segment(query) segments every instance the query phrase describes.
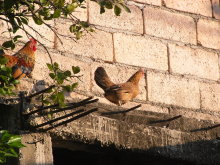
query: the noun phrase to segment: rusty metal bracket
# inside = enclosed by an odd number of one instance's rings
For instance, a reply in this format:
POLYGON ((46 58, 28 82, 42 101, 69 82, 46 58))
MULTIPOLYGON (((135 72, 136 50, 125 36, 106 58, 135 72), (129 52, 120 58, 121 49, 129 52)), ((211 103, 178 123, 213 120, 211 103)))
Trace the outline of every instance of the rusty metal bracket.
POLYGON ((191 132, 196 132, 203 131, 207 131, 215 128, 220 127, 220 124, 216 124, 216 125, 206 127, 206 128, 195 129, 190 131, 191 132))
MULTIPOLYGON (((61 122, 57 124, 55 124, 47 128, 43 129, 39 129, 38 131, 42 132, 46 132, 57 127, 67 124, 82 117, 89 115, 89 114, 94 112, 99 110, 97 109, 99 108, 96 108, 89 110, 78 115, 66 120, 61 122)), ((39 126, 36 126, 37 129, 39 126)))
MULTIPOLYGON (((56 109, 58 110, 54 110, 53 113, 56 113, 61 112, 67 110, 68 110, 82 106, 86 106, 85 105, 93 103, 98 101, 98 99, 90 100, 94 97, 91 97, 87 98, 79 102, 75 103, 70 103, 66 104, 68 105, 68 107, 62 108, 57 107, 60 105, 57 104, 49 106, 42 107, 36 110, 30 112, 26 114, 23 115, 26 117, 32 115, 36 113, 39 113, 45 111, 43 110, 52 109, 56 109)), ((48 112, 44 112, 44 113, 41 114, 44 115, 48 114, 48 112)))
POLYGON ((89 97, 85 99, 78 102, 67 103, 65 108, 59 108, 59 104, 57 104, 41 107, 43 106, 38 106, 38 109, 32 111, 28 113, 24 113, 25 109, 25 104, 30 103, 30 102, 32 98, 41 94, 55 87, 56 86, 52 85, 45 89, 35 93, 28 96, 27 95, 26 97, 24 92, 20 92, 19 96, 20 106, 20 126, 22 130, 26 129, 27 130, 34 130, 32 131, 45 130, 43 129, 49 130, 54 128, 68 123, 79 118, 87 115, 98 110, 98 108, 91 109, 89 110, 85 110, 86 106, 86 105, 94 103, 98 101, 100 99, 93 99, 93 97, 89 97), (64 112, 72 110, 74 110, 73 111, 60 117, 55 118, 35 126, 25 125, 25 123, 31 115, 37 114, 41 117, 52 113, 52 114, 56 114, 60 112, 64 112), (77 109, 75 108, 80 108, 78 107, 85 107, 82 109, 77 109), (45 111, 49 109, 51 110, 49 111, 45 111), (42 128, 42 127, 46 127, 47 128, 42 128), (66 118, 71 118, 69 119, 66 118))
POLYGON ((158 120, 149 122, 149 124, 156 124, 161 123, 170 122, 182 117, 182 115, 179 115, 168 119, 162 120, 158 120))

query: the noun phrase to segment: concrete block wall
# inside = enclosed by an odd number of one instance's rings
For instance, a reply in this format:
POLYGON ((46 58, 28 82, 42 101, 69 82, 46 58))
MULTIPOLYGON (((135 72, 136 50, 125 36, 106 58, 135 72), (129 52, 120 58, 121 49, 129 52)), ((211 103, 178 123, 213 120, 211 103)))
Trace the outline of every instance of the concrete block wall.
MULTIPOLYGON (((220 46, 220 9, 218 0, 142 0, 127 1, 131 10, 130 14, 123 11, 120 17, 115 16, 112 11, 108 10, 102 15, 99 14, 99 6, 95 3, 91 1, 87 1, 87 9, 82 9, 77 12, 77 17, 87 20, 96 27, 96 31, 90 34, 86 34, 81 40, 75 42, 69 38, 62 38, 63 44, 60 43, 54 34, 45 28, 39 27, 41 33, 50 41, 42 41, 48 48, 54 61, 58 62, 65 68, 69 68, 73 65, 77 65, 81 67, 83 77, 79 87, 75 93, 71 94, 72 97, 87 96, 95 96, 99 98, 101 103, 112 104, 103 98, 103 91, 98 88, 94 81, 94 71, 99 66, 105 67, 111 78, 115 83, 125 81, 141 67, 146 71, 145 77, 140 81, 141 91, 139 96, 132 102, 123 106, 128 107, 141 103, 143 106, 138 110, 144 110, 175 114, 180 114, 190 117, 201 119, 206 119, 220 122, 220 68, 219 64, 220 46)), ((27 80, 23 80, 23 89, 31 89, 37 81, 44 80, 49 83, 51 82, 48 77, 45 63, 50 61, 44 49, 39 46, 36 56, 36 65, 33 75, 33 81, 27 80)), ((54 24, 60 33, 71 36, 72 34, 68 32, 68 26, 71 23, 67 20, 56 20, 50 24, 54 24)), ((0 22, 0 33, 4 30, 5 25, 0 22)), ((5 33, 3 37, 7 37, 5 33)))

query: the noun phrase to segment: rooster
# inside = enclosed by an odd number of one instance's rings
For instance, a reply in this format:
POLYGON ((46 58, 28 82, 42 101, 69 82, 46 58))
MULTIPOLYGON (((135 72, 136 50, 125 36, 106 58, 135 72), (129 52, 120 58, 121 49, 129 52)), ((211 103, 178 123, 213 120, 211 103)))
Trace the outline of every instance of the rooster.
POLYGON ((9 55, 3 54, 4 57, 8 59, 8 61, 6 65, 7 67, 11 67, 12 69, 12 74, 13 78, 18 79, 18 80, 22 78, 30 75, 33 70, 35 63, 35 54, 37 42, 35 39, 31 38, 30 41, 29 41, 25 44, 23 48, 22 48, 16 53, 13 56, 9 55))
POLYGON ((142 68, 138 71, 127 80, 127 82, 118 84, 113 83, 107 74, 103 67, 98 67, 95 72, 95 76, 94 78, 97 85, 104 90, 105 93, 104 94, 105 98, 111 102, 119 106, 120 106, 130 101, 134 98, 139 94, 139 88, 138 83, 139 85, 139 80, 144 76, 144 72, 142 68))

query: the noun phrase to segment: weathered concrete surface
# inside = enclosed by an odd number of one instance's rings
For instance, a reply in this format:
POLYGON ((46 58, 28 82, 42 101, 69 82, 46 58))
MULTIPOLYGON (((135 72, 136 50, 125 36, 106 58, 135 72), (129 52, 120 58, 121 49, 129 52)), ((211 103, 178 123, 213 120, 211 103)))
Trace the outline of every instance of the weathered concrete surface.
POLYGON ((40 133, 32 133, 28 134, 23 134, 22 137, 22 143, 27 147, 20 149, 20 152, 21 156, 19 161, 19 165, 53 165, 53 164, 52 145, 50 136, 48 134, 40 133))
MULTIPOLYGON (((156 154, 171 158, 175 158, 192 161, 197 163, 216 164, 216 165, 220 163, 220 139, 219 141, 220 133, 220 127, 217 127, 219 123, 212 123, 209 121, 201 121, 179 116, 179 117, 166 114, 163 114, 151 112, 136 111, 125 114, 112 114, 103 116, 102 113, 105 110, 100 107, 100 111, 74 121, 64 126, 58 127, 50 131, 54 139, 68 140, 77 141, 85 143, 92 143, 99 142, 105 146, 113 145, 119 149, 126 149, 147 153, 156 154), (171 120, 175 117, 178 119, 171 120)), ((57 117, 65 114, 60 114, 53 117, 57 117)), ((39 119, 34 121, 40 121, 39 119)), ((41 122, 45 122, 42 119, 41 122)))

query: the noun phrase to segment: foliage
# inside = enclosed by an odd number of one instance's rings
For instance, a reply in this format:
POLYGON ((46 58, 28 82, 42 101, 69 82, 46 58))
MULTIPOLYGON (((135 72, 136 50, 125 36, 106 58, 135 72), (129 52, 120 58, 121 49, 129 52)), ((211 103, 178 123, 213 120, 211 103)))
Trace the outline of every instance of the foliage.
POLYGON ((0 163, 5 163, 7 158, 10 157, 17 157, 19 156, 17 150, 18 149, 24 147, 24 146, 21 142, 21 136, 17 135, 10 134, 9 132, 5 130, 1 130, 0 133, 0 163))
POLYGON ((55 87, 48 91, 46 95, 46 97, 44 93, 43 102, 44 104, 49 105, 55 104, 59 104, 59 107, 64 107, 65 105, 65 92, 71 92, 78 86, 78 82, 73 82, 72 78, 78 78, 80 77, 75 75, 80 72, 80 68, 77 66, 72 66, 72 71, 66 70, 61 70, 58 64, 58 63, 54 62, 56 63, 52 64, 47 63, 47 66, 50 71, 49 75, 50 77, 54 82, 55 87))
MULTIPOLYGON (((60 41, 60 36, 63 36, 63 34, 59 34, 55 27, 48 23, 48 21, 60 18, 68 18, 72 23, 69 28, 70 32, 74 34, 74 38, 78 40, 82 36, 84 32, 93 32, 94 30, 90 27, 89 23, 79 20, 74 14, 77 8, 85 8, 86 0, 0 0, 0 19, 7 23, 8 27, 8 31, 10 34, 11 40, 7 41, 3 43, 2 48, 7 49, 9 48, 14 50, 17 39, 21 38, 21 36, 15 34, 19 29, 25 32, 28 37, 34 37, 25 29, 28 27, 30 28, 39 35, 44 38, 39 31, 35 30, 33 26, 29 25, 30 19, 34 20, 35 24, 40 25, 45 25, 53 31, 60 41)), ((104 13, 106 9, 113 9, 116 16, 120 16, 123 7, 124 11, 130 12, 129 8, 125 5, 124 0, 92 0, 100 5, 100 14, 104 13)))
POLYGON ((15 85, 19 83, 19 81, 14 79, 12 76, 12 69, 8 67, 5 66, 6 62, 7 64, 7 59, 2 56, 0 56, 0 96, 9 96, 14 94, 13 91, 13 90, 15 87, 15 85))
MULTIPOLYGON (((103 0, 98 2, 100 6, 100 14, 104 13, 105 11, 105 9, 114 9, 114 12, 116 16, 120 16, 122 10, 120 9, 123 8, 124 8, 125 11, 130 13, 131 12, 129 8, 125 5, 123 0, 113 1, 107 0, 103 0)), ((98 1, 94 0, 92 0, 96 2, 98 1)))
MULTIPOLYGON (((92 32, 94 31, 90 26, 89 22, 81 21, 73 15, 77 8, 85 8, 86 0, 0 0, 0 20, 6 22, 8 26, 8 30, 11 40, 7 41, 0 45, 0 49, 14 49, 18 40, 23 37, 15 34, 19 29, 24 31, 27 35, 33 37, 26 29, 28 27, 41 36, 42 39, 44 36, 30 25, 29 26, 30 18, 34 20, 35 24, 40 25, 45 25, 49 28, 56 34, 58 38, 62 35, 57 32, 56 28, 47 23, 47 21, 60 18, 66 18, 71 19, 72 23, 69 28, 70 32, 74 34, 76 39, 80 39, 84 32, 92 32)), ((0 95, 4 96, 13 94, 12 90, 13 90, 18 81, 13 79, 11 73, 12 73, 11 68, 6 67, 5 65, 7 61, 2 56, 0 59, 0 95)), ((100 4, 100 14, 104 13, 106 9, 113 9, 116 16, 119 16, 121 13, 121 8, 125 9, 125 11, 130 12, 129 8, 125 5, 124 0, 91 0, 100 4)), ((60 99, 64 95, 60 94, 60 99)), ((64 73, 70 73, 70 71, 66 72, 64 73)), ((58 80, 56 80, 59 85, 58 80)), ((55 98, 52 100, 56 100, 55 98)))

